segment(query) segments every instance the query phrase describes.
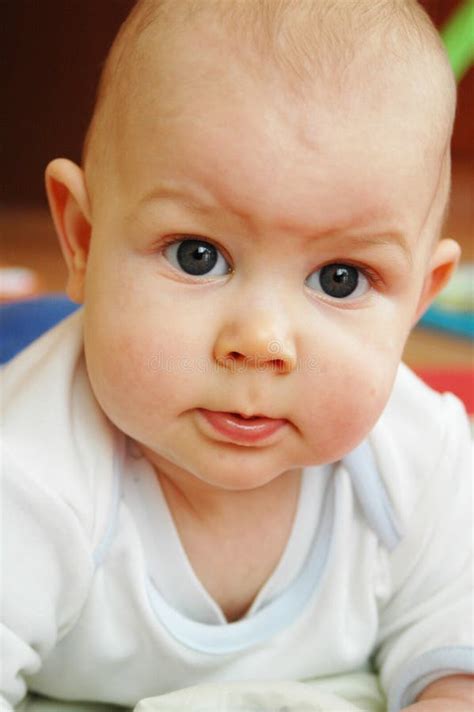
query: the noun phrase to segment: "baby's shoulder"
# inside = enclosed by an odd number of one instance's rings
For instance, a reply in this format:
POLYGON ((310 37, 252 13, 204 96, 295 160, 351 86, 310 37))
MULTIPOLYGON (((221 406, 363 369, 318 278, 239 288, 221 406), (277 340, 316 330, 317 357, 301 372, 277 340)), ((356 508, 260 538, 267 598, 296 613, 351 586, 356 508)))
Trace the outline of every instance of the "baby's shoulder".
POLYGON ((400 364, 391 396, 379 420, 372 431, 370 438, 380 472, 394 504, 402 517, 409 516, 422 498, 427 499, 449 493, 449 489, 455 486, 456 479, 466 476, 472 456, 472 449, 469 422, 464 407, 457 397, 450 393, 439 393, 431 389, 412 371, 405 364, 400 364))
POLYGON ((425 459, 434 456, 434 446, 444 435, 455 420, 467 420, 463 405, 452 393, 440 393, 430 387, 408 367, 402 363, 399 367, 390 397, 378 424, 379 427, 389 428, 398 442, 403 443, 408 455, 425 459))
POLYGON ((2 406, 4 414, 4 425, 2 429, 2 473, 6 482, 25 493, 32 501, 54 502, 77 520, 92 544, 99 536, 102 517, 101 510, 106 510, 112 487, 115 436, 93 395, 89 382, 83 354, 82 327, 82 314, 80 310, 60 323, 28 347, 2 369, 2 406))

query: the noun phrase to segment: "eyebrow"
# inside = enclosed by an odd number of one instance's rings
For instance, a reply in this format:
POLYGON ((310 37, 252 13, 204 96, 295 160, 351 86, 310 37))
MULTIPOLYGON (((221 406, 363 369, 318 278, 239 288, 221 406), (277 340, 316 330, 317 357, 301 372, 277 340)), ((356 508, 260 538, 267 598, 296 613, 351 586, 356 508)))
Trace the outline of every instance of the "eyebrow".
MULTIPOLYGON (((371 234, 364 231, 363 225, 356 233, 347 235, 348 230, 342 226, 335 229, 331 228, 319 232, 308 237, 306 243, 313 243, 321 239, 333 237, 337 239, 344 239, 344 247, 385 246, 398 248, 411 266, 413 262, 412 253, 404 233, 398 230, 385 230, 371 234)), ((178 200, 187 208, 197 213, 208 214, 217 209, 217 203, 204 200, 199 196, 177 186, 165 184, 157 188, 153 189, 139 201, 138 208, 142 208, 148 203, 160 200, 178 200)))
POLYGON ((148 203, 160 200, 177 200, 177 199, 195 212, 207 213, 216 208, 216 204, 211 204, 211 202, 207 202, 197 195, 195 196, 189 191, 181 189, 176 186, 163 184, 165 185, 152 190, 141 199, 138 204, 139 209, 148 203))
MULTIPOLYGON (((362 232, 356 235, 348 235, 341 231, 337 231, 341 238, 344 238, 345 246, 351 246, 355 248, 362 246, 385 246, 398 248, 403 254, 411 266, 413 260, 412 253, 404 233, 397 231, 384 232, 371 234, 365 234, 362 232)), ((335 231, 328 231, 328 236, 332 234, 336 235, 335 231)))

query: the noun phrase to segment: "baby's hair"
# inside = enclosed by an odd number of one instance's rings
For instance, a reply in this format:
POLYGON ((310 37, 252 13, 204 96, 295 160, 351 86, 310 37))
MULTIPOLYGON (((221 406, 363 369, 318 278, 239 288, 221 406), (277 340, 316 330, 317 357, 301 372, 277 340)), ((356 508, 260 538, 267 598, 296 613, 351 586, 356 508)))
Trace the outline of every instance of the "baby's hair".
POLYGON ((138 0, 131 13, 123 24, 106 59, 99 84, 96 104, 83 148, 83 163, 89 184, 101 163, 106 166, 110 159, 107 148, 115 134, 115 127, 133 100, 134 94, 141 91, 140 68, 146 60, 145 39, 153 32, 153 40, 158 43, 171 30, 177 31, 204 18, 207 28, 217 26, 225 31, 230 61, 244 61, 249 72, 258 77, 265 63, 273 65, 290 91, 300 92, 322 81, 329 95, 347 86, 363 88, 377 72, 393 65, 406 67, 407 81, 417 82, 420 102, 426 102, 428 96, 435 97, 435 109, 428 118, 427 133, 435 133, 444 146, 448 145, 454 117, 456 89, 454 79, 440 38, 428 15, 416 0, 138 0), (362 60, 361 70, 346 71, 362 60))

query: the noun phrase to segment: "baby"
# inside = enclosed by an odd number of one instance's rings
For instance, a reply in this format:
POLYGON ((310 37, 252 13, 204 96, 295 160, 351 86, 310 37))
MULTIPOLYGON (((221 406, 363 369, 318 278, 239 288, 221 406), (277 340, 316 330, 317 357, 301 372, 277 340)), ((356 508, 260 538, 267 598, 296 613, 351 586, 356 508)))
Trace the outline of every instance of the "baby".
POLYGON ((209 682, 307 680, 372 670, 378 673, 390 712, 473 712, 472 604, 470 438, 465 412, 453 395, 436 395, 399 362, 410 329, 447 281, 460 257, 457 243, 440 237, 450 186, 449 145, 455 106, 455 86, 441 42, 424 11, 412 0, 139 0, 115 41, 105 66, 81 168, 65 158, 52 161, 45 172, 49 202, 69 273, 67 292, 82 308, 27 349, 5 369, 3 399, 6 410, 4 455, 3 704, 8 711, 30 691, 65 700, 88 700, 132 707, 144 698, 209 682))

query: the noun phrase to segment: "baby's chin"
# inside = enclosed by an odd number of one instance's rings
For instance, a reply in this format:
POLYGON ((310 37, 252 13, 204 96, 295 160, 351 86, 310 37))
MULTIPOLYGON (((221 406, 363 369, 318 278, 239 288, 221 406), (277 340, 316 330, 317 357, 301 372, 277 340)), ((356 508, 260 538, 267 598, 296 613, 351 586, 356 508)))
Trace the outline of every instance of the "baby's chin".
POLYGON ((227 446, 220 449, 220 454, 202 452, 187 456, 181 452, 175 456, 170 452, 166 458, 163 453, 144 446, 140 446, 142 452, 158 474, 189 490, 204 493, 218 490, 224 492, 246 492, 270 486, 279 479, 299 475, 304 469, 334 462, 340 459, 338 455, 322 458, 316 453, 308 452, 290 453, 245 447, 227 446))
POLYGON ((263 455, 251 448, 240 448, 234 445, 234 452, 232 456, 228 451, 224 458, 213 453, 208 456, 201 452, 198 456, 190 457, 180 453, 175 456, 171 453, 164 454, 146 446, 138 445, 144 456, 152 465, 158 473, 177 483, 201 489, 220 490, 230 492, 242 492, 266 486, 284 474, 290 471, 298 472, 299 468, 293 464, 289 465, 273 455, 263 455))

